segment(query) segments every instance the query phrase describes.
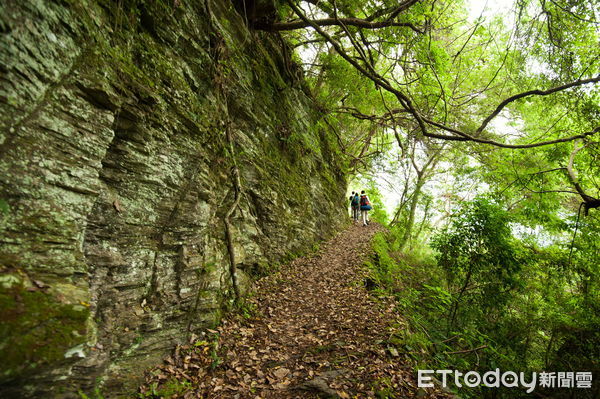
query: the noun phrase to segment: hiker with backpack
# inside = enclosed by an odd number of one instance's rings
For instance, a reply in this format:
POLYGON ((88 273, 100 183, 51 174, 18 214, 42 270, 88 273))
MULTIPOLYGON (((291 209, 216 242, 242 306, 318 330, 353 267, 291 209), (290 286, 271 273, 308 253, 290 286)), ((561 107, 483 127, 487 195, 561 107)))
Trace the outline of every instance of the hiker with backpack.
POLYGON ((350 196, 350 201, 352 213, 352 217, 354 222, 358 222, 359 214, 359 207, 360 209, 359 201, 360 201, 358 192, 353 192, 351 198, 350 196))
POLYGON ((368 215, 368 211, 373 209, 372 208, 368 196, 366 195, 364 189, 361 193, 359 203, 361 214, 361 218, 363 222, 363 226, 365 226, 369 224, 368 215))

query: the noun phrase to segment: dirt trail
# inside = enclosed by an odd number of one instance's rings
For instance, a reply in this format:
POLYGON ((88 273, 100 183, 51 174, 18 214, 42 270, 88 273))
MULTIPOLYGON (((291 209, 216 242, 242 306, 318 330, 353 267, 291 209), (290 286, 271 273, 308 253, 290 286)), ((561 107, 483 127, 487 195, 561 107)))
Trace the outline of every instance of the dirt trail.
POLYGON ((363 286, 364 272, 362 265, 369 252, 370 238, 383 228, 375 223, 365 227, 354 225, 327 242, 315 255, 299 258, 281 268, 279 272, 257 282, 256 293, 249 301, 254 310, 249 318, 235 317, 225 320, 218 330, 210 333, 214 340, 203 338, 206 342, 190 348, 182 348, 157 371, 150 381, 163 383, 175 377, 184 382, 179 388, 181 398, 312 398, 321 397, 366 398, 382 397, 399 398, 439 398, 447 396, 439 392, 417 390, 415 373, 402 356, 387 350, 385 345, 390 333, 390 325, 399 320, 391 301, 375 300, 363 286))

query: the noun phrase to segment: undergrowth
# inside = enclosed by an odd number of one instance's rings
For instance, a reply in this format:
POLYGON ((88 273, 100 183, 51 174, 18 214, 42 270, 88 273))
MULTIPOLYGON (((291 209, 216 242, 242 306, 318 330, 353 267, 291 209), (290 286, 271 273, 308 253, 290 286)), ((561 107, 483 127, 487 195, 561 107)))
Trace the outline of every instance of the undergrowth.
MULTIPOLYGON (((415 251, 400 253, 397 246, 404 232, 397 228, 375 235, 372 242, 373 255, 366 264, 367 274, 365 285, 376 295, 394 296, 397 310, 403 316, 404 324, 392 326, 387 344, 411 361, 416 369, 474 371, 481 373, 497 369, 504 371, 524 372, 529 376, 546 370, 558 372, 589 372, 597 369, 599 355, 597 350, 599 317, 586 311, 585 305, 595 294, 589 290, 578 293, 578 286, 572 283, 577 274, 563 275, 568 252, 555 247, 544 248, 534 247, 512 236, 507 215, 500 207, 487 200, 476 200, 463 206, 445 230, 439 231, 430 242, 412 246, 415 251)), ((465 398, 513 399, 537 396, 565 398, 593 398, 595 389, 544 389, 538 385, 535 392, 529 394, 520 388, 497 388, 481 387, 455 389, 465 398)))

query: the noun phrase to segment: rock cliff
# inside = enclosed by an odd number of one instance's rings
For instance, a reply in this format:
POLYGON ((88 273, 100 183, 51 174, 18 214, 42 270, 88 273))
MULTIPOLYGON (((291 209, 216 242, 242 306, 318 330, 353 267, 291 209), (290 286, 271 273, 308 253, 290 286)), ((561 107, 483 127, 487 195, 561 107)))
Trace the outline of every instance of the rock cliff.
POLYGON ((171 351, 174 345, 218 322, 221 312, 233 303, 231 255, 242 292, 252 278, 308 249, 337 229, 344 220, 345 177, 336 139, 303 88, 303 82, 288 48, 279 36, 248 30, 246 18, 229 1, 141 0, 6 0, 0 6, 0 359, 0 397, 75 397, 101 386, 107 398, 130 394, 145 370, 171 351))

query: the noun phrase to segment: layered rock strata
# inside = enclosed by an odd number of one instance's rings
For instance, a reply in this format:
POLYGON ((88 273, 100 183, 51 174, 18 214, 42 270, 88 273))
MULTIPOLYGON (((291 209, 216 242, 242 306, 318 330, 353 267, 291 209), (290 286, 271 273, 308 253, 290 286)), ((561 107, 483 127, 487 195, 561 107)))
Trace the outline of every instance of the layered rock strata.
POLYGON ((215 323, 232 300, 230 250, 234 253, 236 276, 243 291, 253 275, 261 274, 330 235, 342 224, 345 180, 336 139, 305 90, 285 44, 279 36, 249 31, 245 18, 227 1, 209 1, 7 0, 0 5, 0 341, 1 397, 79 397, 78 391, 90 392, 99 387, 107 398, 130 394, 147 368, 159 362, 174 346, 215 323), (229 212, 231 240, 226 240, 225 223, 229 212))

